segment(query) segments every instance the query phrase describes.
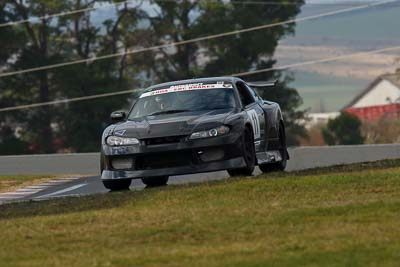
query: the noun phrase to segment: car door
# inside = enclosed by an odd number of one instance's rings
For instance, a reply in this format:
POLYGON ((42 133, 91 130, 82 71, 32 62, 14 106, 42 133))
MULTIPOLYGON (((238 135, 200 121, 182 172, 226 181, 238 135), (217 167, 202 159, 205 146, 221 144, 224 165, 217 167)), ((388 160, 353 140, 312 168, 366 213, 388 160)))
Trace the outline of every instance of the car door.
POLYGON ((245 83, 241 82, 237 82, 236 86, 237 86, 238 91, 241 103, 244 110, 247 113, 253 128, 254 139, 256 152, 264 151, 265 145, 265 126, 266 128, 264 111, 259 103, 260 100, 251 90, 245 83))
POLYGON ((261 98, 258 94, 255 89, 251 87, 246 84, 246 85, 252 93, 255 98, 259 100, 258 102, 261 108, 263 109, 265 117, 265 128, 264 126, 265 132, 265 150, 275 149, 279 131, 279 121, 277 121, 277 111, 279 110, 278 105, 274 102, 268 101, 261 98))

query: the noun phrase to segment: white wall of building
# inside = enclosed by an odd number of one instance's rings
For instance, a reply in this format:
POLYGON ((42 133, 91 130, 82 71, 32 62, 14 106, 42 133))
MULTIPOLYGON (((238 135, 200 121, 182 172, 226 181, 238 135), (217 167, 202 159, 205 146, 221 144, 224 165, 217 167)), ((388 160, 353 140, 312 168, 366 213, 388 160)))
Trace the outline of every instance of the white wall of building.
POLYGON ((377 84, 374 88, 361 98, 353 107, 358 108, 373 106, 380 105, 384 105, 389 104, 395 102, 399 97, 400 99, 400 89, 387 80, 382 80, 381 82, 377 84))
POLYGON ((334 119, 338 117, 341 114, 338 112, 332 112, 330 113, 310 113, 306 114, 306 118, 304 120, 298 121, 300 124, 304 125, 308 129, 316 125, 322 124, 326 124, 330 119, 334 119))

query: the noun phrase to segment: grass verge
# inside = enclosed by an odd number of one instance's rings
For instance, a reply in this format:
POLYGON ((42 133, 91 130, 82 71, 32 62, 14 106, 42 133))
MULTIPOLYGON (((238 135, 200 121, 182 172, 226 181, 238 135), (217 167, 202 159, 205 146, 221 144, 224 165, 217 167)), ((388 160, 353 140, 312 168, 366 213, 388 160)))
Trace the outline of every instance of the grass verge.
POLYGON ((122 192, 76 198, 58 199, 47 201, 0 205, 0 266, 189 266, 361 266, 397 266, 400 261, 400 169, 400 161, 384 161, 373 163, 311 170, 292 173, 263 175, 256 178, 227 179, 223 181, 183 186, 170 186, 159 189, 150 189, 138 192, 122 192))

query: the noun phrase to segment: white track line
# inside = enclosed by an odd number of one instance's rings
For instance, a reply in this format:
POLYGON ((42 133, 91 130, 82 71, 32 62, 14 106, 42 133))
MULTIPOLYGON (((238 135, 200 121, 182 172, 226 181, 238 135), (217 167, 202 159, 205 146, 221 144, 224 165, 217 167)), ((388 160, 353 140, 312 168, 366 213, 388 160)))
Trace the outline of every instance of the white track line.
POLYGON ((56 179, 36 185, 26 186, 28 187, 18 189, 12 192, 8 192, 0 193, 0 203, 6 202, 8 201, 21 199, 28 196, 35 194, 46 189, 48 189, 55 186, 73 181, 82 178, 80 177, 68 177, 64 178, 56 179))
POLYGON ((51 193, 42 196, 36 197, 34 198, 36 199, 45 198, 53 196, 64 193, 75 190, 87 185, 87 183, 81 183, 83 184, 78 184, 61 190, 51 193))
POLYGON ((39 185, 37 186, 44 186, 42 187, 57 185, 55 184, 60 184, 65 183, 70 181, 48 181, 50 182, 46 182, 39 185))
MULTIPOLYGON (((43 189, 51 186, 36 185, 30 185, 32 186, 28 186, 24 188, 21 189, 33 190, 38 189, 43 189)), ((19 190, 21 190, 20 188, 19 190)))
POLYGON ((1 196, 24 196, 28 194, 25 192, 19 192, 13 191, 15 192, 10 192, 2 193, 1 196))
POLYGON ((21 198, 18 196, 0 196, 0 200, 8 200, 21 198))
POLYGON ((33 189, 29 188, 28 189, 26 188, 21 188, 23 189, 18 189, 14 192, 35 192, 40 190, 40 188, 33 189))

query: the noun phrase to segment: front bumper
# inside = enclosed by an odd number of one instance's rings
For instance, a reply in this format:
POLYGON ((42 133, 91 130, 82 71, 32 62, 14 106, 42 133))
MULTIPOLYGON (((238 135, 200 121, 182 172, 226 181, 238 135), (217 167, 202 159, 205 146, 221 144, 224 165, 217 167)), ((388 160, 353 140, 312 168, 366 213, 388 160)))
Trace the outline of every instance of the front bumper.
POLYGON ((179 142, 175 143, 151 145, 141 139, 140 145, 121 147, 111 147, 103 144, 103 159, 104 165, 101 177, 103 180, 152 177, 190 174, 195 173, 216 171, 236 168, 245 167, 246 163, 242 155, 241 135, 237 133, 232 133, 225 136, 211 138, 192 140, 183 137, 179 142), (126 169, 114 168, 113 163, 117 159, 122 159, 132 161, 132 166, 126 169))
POLYGON ((103 180, 118 179, 127 179, 125 178, 136 179, 146 177, 166 176, 179 175, 198 173, 217 171, 247 166, 246 165, 243 157, 233 158, 233 159, 214 162, 192 165, 179 167, 165 168, 161 169, 145 170, 134 171, 130 170, 104 170, 101 177, 103 180))

